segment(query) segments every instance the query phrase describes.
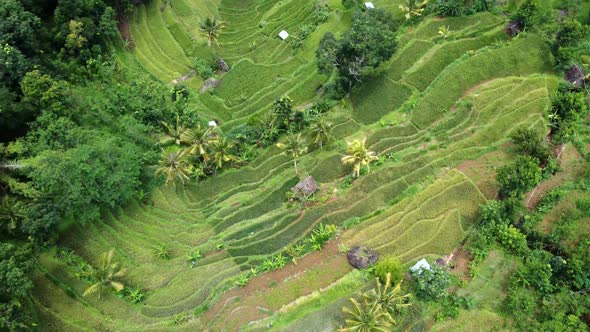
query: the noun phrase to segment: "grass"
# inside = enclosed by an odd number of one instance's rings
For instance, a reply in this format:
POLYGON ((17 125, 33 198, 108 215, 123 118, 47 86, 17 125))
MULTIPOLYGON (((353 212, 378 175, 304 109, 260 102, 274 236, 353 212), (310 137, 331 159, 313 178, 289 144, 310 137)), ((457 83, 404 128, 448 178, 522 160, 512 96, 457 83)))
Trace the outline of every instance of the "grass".
MULTIPOLYGON (((116 211, 103 211, 102 221, 73 227, 65 233, 59 245, 71 249, 93 265, 101 253, 115 247, 117 260, 130 270, 124 282, 146 290, 145 305, 132 305, 107 292, 104 301, 80 297, 87 284, 74 276, 74 269, 50 253, 43 254, 35 277, 35 302, 46 330, 168 330, 175 321, 177 329, 191 331, 208 329, 207 311, 232 284, 235 277, 263 259, 306 237, 318 223, 342 225, 353 219, 359 221, 341 236, 347 244, 368 244, 384 254, 400 257, 406 264, 425 256, 434 257, 447 254, 464 239, 475 221, 484 198, 470 178, 452 169, 466 160, 474 160, 505 143, 510 132, 520 124, 543 125, 543 113, 558 80, 551 73, 549 51, 541 39, 531 35, 500 43, 503 18, 486 13, 461 18, 427 19, 401 36, 397 54, 380 68, 382 73, 368 80, 352 96, 350 105, 343 104, 328 113, 337 141, 321 150, 311 151, 299 160, 302 174, 312 174, 331 198, 304 211, 285 205, 285 193, 298 182, 290 160, 275 147, 264 148, 252 163, 184 187, 162 187, 152 191, 150 204, 131 202, 116 211), (393 156, 344 189, 339 185, 349 170, 340 163, 347 141, 365 136, 370 150, 393 156), (204 255, 192 269, 186 261, 186 254, 198 248, 204 255), (170 245, 170 257, 167 261, 154 256, 154 246, 170 245), (450 26, 451 38, 444 42, 437 33, 440 26, 450 26), (194 317, 195 307, 206 314, 194 317)), ((130 24, 137 46, 132 54, 118 49, 118 60, 132 71, 146 71, 166 84, 189 70, 193 57, 222 56, 233 68, 221 77, 222 83, 212 94, 195 95, 190 105, 205 116, 221 118, 223 131, 269 110, 275 98, 289 94, 300 107, 316 97, 316 90, 328 79, 317 72, 314 61, 317 45, 324 32, 331 31, 338 35, 350 27, 350 12, 343 10, 339 0, 329 0, 333 9, 327 22, 319 26, 299 51, 275 37, 279 29, 294 31, 301 25, 310 22, 314 1, 226 0, 178 0, 161 12, 161 0, 138 6, 130 24), (207 16, 220 17, 227 26, 220 38, 221 48, 207 49, 197 23, 207 16)), ((249 328, 262 331, 269 321, 277 331, 334 329, 341 323, 341 305, 367 282, 361 272, 352 272, 326 289, 298 299, 301 289, 276 287, 264 296, 275 308, 286 307, 249 328)), ((476 298, 477 310, 460 313, 466 319, 480 319, 480 326, 500 322, 493 312, 499 306, 489 298, 501 298, 498 292, 511 265, 507 259, 485 263, 480 274, 465 290, 474 294, 483 289, 482 298, 476 298)), ((473 330, 475 325, 445 322, 434 325, 434 330, 473 330)), ((313 287, 321 276, 316 270, 300 273, 306 286, 313 287)), ((397 11, 398 2, 375 1, 375 5, 397 11)), ((189 88, 198 89, 199 79, 191 79, 189 88)))

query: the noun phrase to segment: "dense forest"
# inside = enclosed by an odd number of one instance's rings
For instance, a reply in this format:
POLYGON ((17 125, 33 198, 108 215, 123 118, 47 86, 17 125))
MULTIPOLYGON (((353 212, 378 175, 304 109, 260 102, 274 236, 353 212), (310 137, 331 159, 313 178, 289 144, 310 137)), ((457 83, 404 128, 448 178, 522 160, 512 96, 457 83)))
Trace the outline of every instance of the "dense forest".
MULTIPOLYGON (((90 253, 65 245, 80 229, 94 229, 129 206, 155 209, 154 216, 184 219, 197 226, 180 230, 208 238, 186 241, 195 247, 186 257, 161 243, 148 263, 174 260, 175 253, 185 270, 217 259, 234 263, 222 283, 200 303, 187 305, 192 312, 185 317, 197 317, 196 331, 208 322, 207 311, 230 289, 242 289, 256 278, 304 260, 306 255, 329 253, 330 241, 344 241, 336 251, 346 252, 362 234, 364 242, 371 243, 370 228, 402 212, 425 209, 423 220, 449 218, 460 210, 460 235, 449 249, 420 252, 426 258, 460 245, 469 255, 470 277, 464 280, 439 266, 401 282, 411 260, 399 247, 392 258, 384 254, 394 240, 377 245, 384 259, 346 280, 357 293, 341 291, 347 320, 340 319, 342 331, 410 330, 418 317, 433 317, 433 322, 459 317, 459 312, 477 306, 462 290, 493 258, 505 257, 504 264, 512 266, 501 289, 505 298, 497 311, 507 318, 504 328, 536 331, 587 331, 590 324, 589 95, 586 84, 590 60, 590 6, 587 1, 503 1, 494 0, 375 1, 376 9, 369 9, 363 1, 210 1, 210 4, 186 5, 189 0, 0 0, 0 330, 59 330, 46 324, 35 299, 35 274, 47 275, 47 256, 71 267, 84 260, 94 261, 81 269, 77 279, 88 285, 100 284, 99 299, 111 287, 124 305, 145 302, 143 291, 136 292, 114 280, 124 274, 111 264, 115 251, 90 253), (136 29, 145 11, 182 22, 184 7, 210 6, 210 13, 187 28, 200 36, 184 39, 190 63, 184 70, 196 78, 169 81, 185 72, 169 74, 161 63, 151 68, 141 53, 157 46, 143 47, 136 29), (484 182, 438 171, 495 151, 507 151, 484 182), (431 216, 438 207, 423 207, 430 193, 469 181, 464 191, 437 203, 454 207, 431 216), (580 197, 560 214, 560 227, 539 230, 547 215, 573 192, 580 197), (290 190, 306 175, 311 175, 325 187, 313 196, 290 190), (284 44, 275 37, 280 20, 302 22, 284 44), (576 151, 581 169, 574 178, 561 176, 575 168, 560 157, 566 146, 576 151), (294 19, 272 6, 310 8, 294 19), (529 202, 543 183, 556 182, 533 207, 529 202), (171 213, 157 204, 176 193, 186 210, 169 202, 171 213), (223 82, 208 92, 199 93, 198 88, 217 79, 223 82), (237 38, 262 33, 264 36, 246 43, 237 38), (489 196, 480 183, 494 182, 489 196), (259 236, 269 236, 258 249, 254 240, 259 236), (517 119, 517 110, 534 107, 517 119), (403 183, 390 174, 404 174, 403 183), (502 108, 499 99, 510 96, 502 108)), ((152 329, 169 329, 196 318, 184 318, 186 307, 149 318, 176 315, 171 325, 151 325, 152 329)), ((68 283, 47 277, 73 298, 85 298, 68 283)), ((139 230, 117 242, 148 241, 139 230)), ((85 327, 96 330, 117 330, 121 325, 85 327)), ((137 256, 115 252, 130 262, 137 256)), ((169 22, 163 25, 171 31, 177 27, 169 22)))

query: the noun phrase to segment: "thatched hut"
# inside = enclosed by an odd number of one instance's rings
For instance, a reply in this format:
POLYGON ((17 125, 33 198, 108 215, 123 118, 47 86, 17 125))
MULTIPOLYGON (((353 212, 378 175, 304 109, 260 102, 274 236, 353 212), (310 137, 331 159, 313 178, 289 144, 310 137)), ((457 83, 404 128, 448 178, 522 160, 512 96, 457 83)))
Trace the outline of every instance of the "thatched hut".
POLYGON ((304 200, 308 198, 313 195, 316 191, 321 190, 319 186, 312 176, 308 176, 308 177, 301 181, 294 187, 291 189, 295 196, 296 197, 301 200, 304 200))
POLYGON ((374 250, 364 246, 354 246, 348 251, 347 256, 349 263, 354 267, 358 269, 363 269, 373 265, 377 262, 379 256, 377 252, 374 250))
POLYGON ((516 20, 509 22, 505 28, 505 32, 511 37, 514 37, 523 31, 523 25, 520 21, 516 20))
POLYGON ((582 67, 578 65, 573 65, 566 71, 565 75, 565 79, 569 82, 576 86, 581 87, 585 86, 585 82, 586 76, 584 71, 582 67))

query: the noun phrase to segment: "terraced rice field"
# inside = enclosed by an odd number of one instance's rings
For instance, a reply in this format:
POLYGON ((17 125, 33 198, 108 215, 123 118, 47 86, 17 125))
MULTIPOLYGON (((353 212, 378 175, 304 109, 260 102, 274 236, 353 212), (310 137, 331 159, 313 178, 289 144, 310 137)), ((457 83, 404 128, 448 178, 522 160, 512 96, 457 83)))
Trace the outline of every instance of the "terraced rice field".
MULTIPOLYGON (((451 252, 469 233, 478 217, 478 206, 486 200, 475 183, 455 168, 465 160, 472 160, 501 146, 516 126, 544 127, 543 114, 559 78, 553 74, 549 51, 541 39, 532 35, 508 41, 503 31, 504 18, 485 13, 458 19, 427 19, 402 35, 397 53, 383 68, 383 74, 370 80, 351 96, 351 102, 328 113, 339 142, 321 150, 313 150, 299 160, 301 175, 313 174, 331 198, 305 211, 285 203, 285 193, 298 182, 290 160, 273 147, 263 150, 254 163, 184 187, 162 187, 152 192, 152 204, 131 203, 124 208, 104 212, 102 221, 70 229, 60 244, 93 264, 101 253, 115 247, 120 263, 130 270, 125 283, 146 290, 146 303, 133 305, 109 293, 101 300, 80 296, 87 285, 76 278, 74 269, 50 252, 41 257, 41 267, 35 276, 35 303, 48 330, 63 331, 96 330, 136 331, 177 329, 191 331, 236 330, 248 323, 248 318, 224 325, 216 314, 233 315, 219 308, 220 299, 232 288, 235 277, 306 236, 318 223, 341 225, 357 217, 363 222, 343 232, 339 240, 348 245, 368 244, 384 255, 397 256, 407 265, 425 256, 437 257, 451 252), (349 189, 335 189, 349 171, 340 165, 343 142, 366 136, 370 150, 395 156, 354 182, 349 189), (165 261, 154 256, 155 246, 169 245, 172 258, 165 261), (206 255, 192 267, 186 262, 186 255, 198 248, 206 255), (437 32, 440 26, 450 26, 453 38, 444 41, 437 32)), ((194 57, 213 57, 198 29, 198 22, 209 15, 218 15, 226 23, 216 52, 233 66, 214 93, 194 94, 192 104, 205 115, 221 120, 222 128, 230 128, 268 110, 275 99, 288 94, 301 107, 317 96, 316 91, 327 78, 317 73, 313 54, 324 31, 342 32, 348 29, 351 14, 342 10, 339 1, 331 1, 335 9, 327 22, 319 26, 302 49, 294 51, 290 44, 275 37, 282 28, 292 32, 310 20, 315 0, 174 0, 161 11, 162 0, 139 6, 130 23, 137 48, 132 51, 145 69, 166 84, 188 72, 194 57)), ((249 326, 254 330, 265 330, 269 321, 276 321, 276 330, 297 331, 335 328, 340 305, 355 290, 337 285, 362 285, 367 282, 350 270, 336 250, 322 258, 316 264, 343 264, 327 285, 319 285, 331 300, 317 304, 309 286, 275 301, 263 314, 253 313, 250 320, 265 319, 249 326)), ((289 289, 288 282, 290 275, 275 281, 279 289, 289 289)), ((203 81, 193 76, 186 85, 197 90, 203 81)), ((326 269, 318 269, 315 278, 323 279, 326 269)), ((302 265, 314 255, 302 259, 302 265)))

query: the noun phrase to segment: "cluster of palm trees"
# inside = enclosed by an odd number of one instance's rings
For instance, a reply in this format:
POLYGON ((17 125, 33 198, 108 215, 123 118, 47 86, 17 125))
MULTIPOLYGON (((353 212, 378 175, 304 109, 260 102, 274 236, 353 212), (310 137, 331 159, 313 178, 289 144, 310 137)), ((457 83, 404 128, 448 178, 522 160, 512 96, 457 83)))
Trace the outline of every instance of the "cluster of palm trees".
POLYGON ((359 178, 362 167, 365 166, 367 167, 367 172, 370 173, 370 163, 377 160, 378 158, 375 152, 368 150, 366 146, 366 137, 361 140, 356 140, 347 143, 348 147, 346 151, 346 155, 340 160, 346 165, 353 165, 353 177, 359 178))
POLYGON ((347 317, 345 321, 346 327, 339 329, 339 332, 386 332, 390 331, 392 326, 396 324, 395 316, 399 314, 403 309, 410 305, 410 295, 401 293, 401 280, 394 288, 391 282, 391 274, 387 272, 386 281, 383 285, 377 277, 376 280, 376 287, 367 292, 362 295, 360 300, 351 298, 351 307, 344 307, 343 310, 347 317))
POLYGON ((240 162, 240 158, 234 155, 232 152, 234 145, 231 141, 221 135, 217 127, 204 127, 199 124, 193 128, 185 128, 177 119, 177 123, 175 127, 165 123, 163 124, 167 131, 167 136, 159 143, 165 145, 173 143, 181 148, 171 152, 167 153, 163 151, 162 157, 156 170, 156 175, 164 174, 166 177, 166 184, 171 183, 175 184, 177 180, 184 184, 189 181, 192 176, 198 179, 215 173, 229 163, 235 163, 240 162))

